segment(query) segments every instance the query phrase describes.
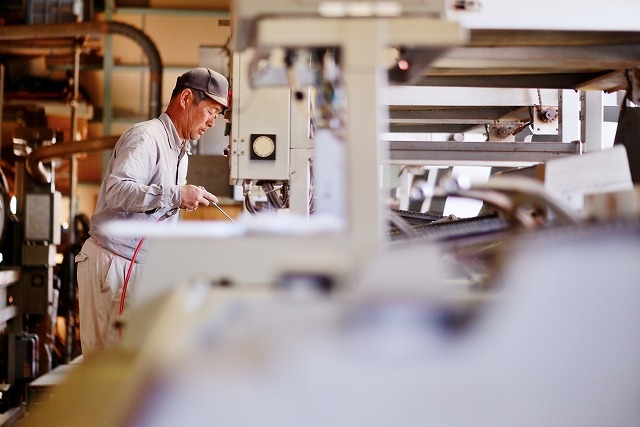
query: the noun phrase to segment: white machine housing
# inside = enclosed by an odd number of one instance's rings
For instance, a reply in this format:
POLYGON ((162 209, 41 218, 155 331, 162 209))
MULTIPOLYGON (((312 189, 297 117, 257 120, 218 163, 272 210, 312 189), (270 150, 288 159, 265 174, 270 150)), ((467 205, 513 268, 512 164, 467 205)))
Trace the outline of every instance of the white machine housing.
POLYGON ((291 119, 291 96, 289 87, 271 87, 255 90, 251 87, 248 76, 249 65, 253 55, 251 50, 233 54, 232 81, 233 99, 236 103, 232 107, 232 132, 230 156, 230 184, 240 185, 245 180, 263 179, 268 180, 285 181, 289 179, 289 168, 290 164, 289 147, 291 119), (258 146, 261 140, 273 142, 273 151, 269 153, 260 153, 258 146))

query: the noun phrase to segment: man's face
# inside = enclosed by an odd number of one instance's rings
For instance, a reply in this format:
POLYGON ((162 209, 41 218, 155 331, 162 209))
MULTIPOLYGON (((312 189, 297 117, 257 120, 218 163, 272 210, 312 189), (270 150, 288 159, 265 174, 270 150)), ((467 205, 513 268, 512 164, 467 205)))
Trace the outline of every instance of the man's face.
POLYGON ((199 140, 207 129, 215 125, 215 121, 217 116, 222 113, 223 106, 212 99, 207 98, 199 103, 195 104, 195 98, 192 92, 190 96, 191 105, 187 113, 187 122, 188 140, 199 140))

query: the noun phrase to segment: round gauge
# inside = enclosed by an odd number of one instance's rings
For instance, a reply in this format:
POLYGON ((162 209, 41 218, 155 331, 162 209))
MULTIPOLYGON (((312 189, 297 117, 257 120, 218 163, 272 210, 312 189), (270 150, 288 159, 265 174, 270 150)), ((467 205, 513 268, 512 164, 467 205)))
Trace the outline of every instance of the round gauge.
POLYGON ((275 143, 272 138, 263 135, 258 137, 253 141, 252 148, 255 154, 263 159, 272 155, 275 149, 275 143))

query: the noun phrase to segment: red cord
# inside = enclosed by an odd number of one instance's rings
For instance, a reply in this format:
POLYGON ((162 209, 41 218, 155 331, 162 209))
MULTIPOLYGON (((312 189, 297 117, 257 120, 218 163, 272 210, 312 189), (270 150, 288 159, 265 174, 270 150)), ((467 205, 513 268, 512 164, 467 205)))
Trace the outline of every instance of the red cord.
MULTIPOLYGON (((119 316, 122 316, 124 309, 124 305, 126 297, 126 293, 128 284, 137 255, 144 241, 144 237, 140 239, 140 240, 134 251, 124 282, 123 287, 121 294, 120 304, 119 309, 119 316)), ((175 208, 166 212, 166 213, 156 220, 156 223, 162 221, 178 212, 179 208, 175 208)), ((122 335, 122 325, 118 325, 120 338, 122 335)))
POLYGON ((145 238, 141 238, 135 250, 131 260, 123 286, 121 295, 119 311, 119 315, 121 316, 124 310, 124 306, 126 295, 127 288, 130 277, 137 255, 142 244, 145 238))
MULTIPOLYGON (((126 297, 126 292, 128 284, 135 261, 139 250, 145 238, 141 238, 135 250, 133 255, 126 275, 121 294, 120 304, 119 311, 119 316, 122 316, 124 309, 124 305, 126 297)), ((122 338, 122 324, 118 321, 118 328, 119 338, 122 338)))

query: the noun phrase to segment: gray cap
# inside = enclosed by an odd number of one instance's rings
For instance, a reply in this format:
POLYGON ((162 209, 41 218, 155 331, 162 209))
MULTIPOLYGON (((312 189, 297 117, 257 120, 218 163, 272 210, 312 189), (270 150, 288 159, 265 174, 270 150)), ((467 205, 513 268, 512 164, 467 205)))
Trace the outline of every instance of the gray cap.
POLYGON ((228 107, 228 81, 224 76, 206 67, 200 67, 191 70, 178 77, 176 83, 176 87, 185 87, 203 92, 209 97, 223 105, 224 107, 228 107))

